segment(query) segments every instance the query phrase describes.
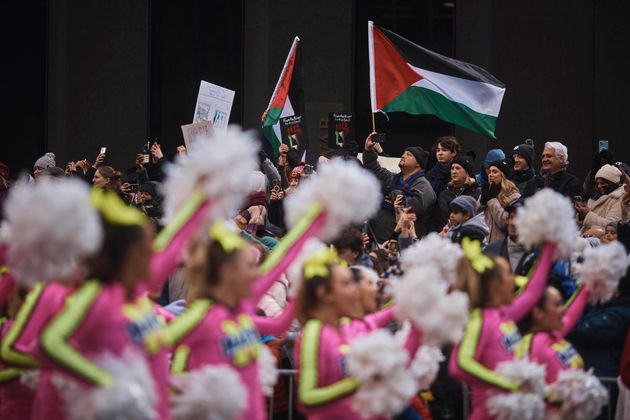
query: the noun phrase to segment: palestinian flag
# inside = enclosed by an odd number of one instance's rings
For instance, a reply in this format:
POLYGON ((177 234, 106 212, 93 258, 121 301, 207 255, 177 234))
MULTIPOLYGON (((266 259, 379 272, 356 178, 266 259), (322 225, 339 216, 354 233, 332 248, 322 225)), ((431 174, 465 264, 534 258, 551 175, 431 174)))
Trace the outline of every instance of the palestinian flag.
POLYGON ((274 155, 277 156, 279 147, 281 144, 281 136, 279 122, 280 118, 304 114, 304 98, 302 78, 300 39, 296 36, 292 45, 266 111, 265 111, 263 123, 263 134, 270 144, 273 150, 274 155))
POLYGON ((368 36, 370 71, 371 104, 372 112, 404 112, 417 115, 424 114, 434 115, 444 121, 464 127, 470 130, 493 138, 497 119, 506 86, 482 68, 438 54, 415 44, 388 30, 376 26, 372 22, 368 22, 368 36))

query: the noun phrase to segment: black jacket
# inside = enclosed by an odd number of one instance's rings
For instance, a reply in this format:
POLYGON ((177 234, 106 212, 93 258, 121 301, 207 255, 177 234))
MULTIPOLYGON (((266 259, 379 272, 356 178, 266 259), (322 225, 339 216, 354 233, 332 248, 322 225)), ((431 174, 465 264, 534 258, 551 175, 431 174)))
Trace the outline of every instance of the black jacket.
POLYGON ((565 196, 569 197, 582 194, 582 187, 577 177, 563 170, 548 176, 542 175, 538 175, 529 181, 528 182, 523 192, 525 198, 533 195, 538 191, 546 187, 548 187, 565 196))
POLYGON ((440 192, 436 205, 434 209, 429 227, 430 231, 437 232, 441 231, 448 221, 449 220, 450 210, 449 206, 452 200, 461 195, 470 196, 478 200, 480 193, 480 187, 476 182, 473 184, 465 184, 461 190, 457 190, 453 187, 448 186, 440 192))

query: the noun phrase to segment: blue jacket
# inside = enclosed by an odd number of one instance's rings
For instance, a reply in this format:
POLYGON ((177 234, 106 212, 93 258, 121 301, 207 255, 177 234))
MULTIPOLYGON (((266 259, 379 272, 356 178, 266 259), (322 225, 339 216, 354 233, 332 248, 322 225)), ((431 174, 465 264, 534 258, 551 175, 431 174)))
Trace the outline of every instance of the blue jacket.
POLYGON ((624 345, 627 330, 630 323, 630 295, 615 298, 601 306, 590 306, 586 311, 567 338, 576 348, 584 360, 586 370, 593 366, 596 376, 617 377, 619 372, 619 364, 624 345))

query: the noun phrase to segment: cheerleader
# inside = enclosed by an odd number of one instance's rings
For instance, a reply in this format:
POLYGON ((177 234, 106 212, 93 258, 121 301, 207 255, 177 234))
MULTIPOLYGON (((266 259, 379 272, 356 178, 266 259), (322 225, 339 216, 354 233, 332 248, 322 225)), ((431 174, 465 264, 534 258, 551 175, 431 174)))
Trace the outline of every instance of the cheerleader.
MULTIPOLYGON (((360 316, 357 310, 360 302, 360 292, 350 272, 332 249, 324 249, 314 254, 304 265, 304 279, 298 294, 298 306, 301 318, 304 322, 303 333, 296 344, 295 358, 299 368, 299 378, 298 393, 300 406, 309 419, 324 419, 333 418, 356 419, 362 418, 352 407, 351 398, 359 386, 358 381, 348 375, 346 367, 346 357, 349 347, 349 340, 341 331, 339 320, 344 317, 356 318, 360 316)), ((420 344, 420 338, 417 330, 412 330, 405 345, 408 352, 413 356, 420 344)))
POLYGON ((515 323, 522 319, 536 304, 544 291, 547 278, 556 247, 553 243, 545 243, 537 266, 526 288, 521 294, 514 298, 515 283, 509 264, 504 258, 487 256, 481 253, 480 242, 466 239, 462 242, 465 258, 461 259, 456 282, 454 288, 465 292, 469 295, 470 309, 469 321, 460 343, 455 346, 449 361, 449 371, 452 376, 467 383, 472 388, 472 410, 471 419, 484 419, 489 417, 486 408, 486 402, 489 392, 518 392, 518 385, 510 380, 497 374, 493 370, 501 362, 513 360, 515 348, 522 339, 515 323))

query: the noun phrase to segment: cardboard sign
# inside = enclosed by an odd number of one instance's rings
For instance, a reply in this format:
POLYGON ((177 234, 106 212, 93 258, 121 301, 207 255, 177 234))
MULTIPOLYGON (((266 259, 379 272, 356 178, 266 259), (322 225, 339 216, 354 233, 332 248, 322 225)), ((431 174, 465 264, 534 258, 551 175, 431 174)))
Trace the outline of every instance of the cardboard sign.
MULTIPOLYGON (((388 157, 378 156, 377 160, 381 167, 386 169, 393 173, 399 173, 400 169, 398 165, 400 161, 400 157, 388 157)), ((363 164, 363 154, 359 153, 357 157, 363 164)))
POLYGON ((212 123, 214 129, 226 131, 234 98, 236 92, 202 80, 200 84, 197 101, 194 114, 193 123, 204 121, 208 121, 212 123))
POLYGON ((200 122, 181 126, 182 131, 186 148, 188 148, 199 138, 208 138, 212 136, 213 130, 213 126, 212 122, 208 121, 202 121, 200 122))
POLYGON ((303 124, 304 120, 302 115, 296 115, 288 117, 280 118, 280 123, 282 143, 287 145, 291 148, 298 150, 304 150, 306 146, 304 137, 305 131, 303 124))
POLYGON ((328 147, 331 149, 345 149, 354 152, 356 151, 356 142, 354 138, 353 115, 350 113, 343 113, 331 112, 329 114, 328 129, 328 147))

